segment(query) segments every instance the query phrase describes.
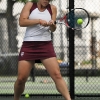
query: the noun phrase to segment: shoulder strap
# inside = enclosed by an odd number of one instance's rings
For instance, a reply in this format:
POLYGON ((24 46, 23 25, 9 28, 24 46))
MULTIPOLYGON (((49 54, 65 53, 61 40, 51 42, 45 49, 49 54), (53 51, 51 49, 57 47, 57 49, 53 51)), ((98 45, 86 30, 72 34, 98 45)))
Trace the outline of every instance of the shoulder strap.
POLYGON ((33 3, 33 4, 30 10, 30 14, 36 7, 37 9, 37 3, 33 3))
POLYGON ((51 6, 52 5, 48 4, 47 9, 49 12, 52 17, 52 11, 51 6))

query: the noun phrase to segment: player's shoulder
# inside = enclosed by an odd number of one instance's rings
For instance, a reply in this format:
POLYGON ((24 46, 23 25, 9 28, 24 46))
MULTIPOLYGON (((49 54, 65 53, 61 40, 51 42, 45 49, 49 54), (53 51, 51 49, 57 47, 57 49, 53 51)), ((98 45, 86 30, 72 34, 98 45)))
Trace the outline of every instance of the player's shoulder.
POLYGON ((33 4, 33 2, 29 1, 27 2, 26 2, 23 9, 29 9, 30 10, 33 4))
POLYGON ((29 1, 28 2, 27 1, 25 5, 28 6, 32 6, 33 4, 33 2, 29 1))

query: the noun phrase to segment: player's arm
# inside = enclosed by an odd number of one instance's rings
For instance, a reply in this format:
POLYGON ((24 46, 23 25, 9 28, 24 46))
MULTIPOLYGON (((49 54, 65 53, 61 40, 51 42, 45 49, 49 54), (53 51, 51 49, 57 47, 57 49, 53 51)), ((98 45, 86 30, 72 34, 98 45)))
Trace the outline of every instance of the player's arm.
POLYGON ((51 32, 54 32, 56 29, 56 24, 54 24, 54 21, 56 21, 57 11, 57 10, 56 6, 52 5, 51 4, 52 14, 52 19, 53 20, 49 21, 49 24, 51 32))
POLYGON ((25 27, 38 24, 40 23, 39 19, 28 19, 30 14, 30 10, 33 4, 32 2, 27 2, 23 8, 20 15, 19 21, 19 25, 23 27, 25 27))

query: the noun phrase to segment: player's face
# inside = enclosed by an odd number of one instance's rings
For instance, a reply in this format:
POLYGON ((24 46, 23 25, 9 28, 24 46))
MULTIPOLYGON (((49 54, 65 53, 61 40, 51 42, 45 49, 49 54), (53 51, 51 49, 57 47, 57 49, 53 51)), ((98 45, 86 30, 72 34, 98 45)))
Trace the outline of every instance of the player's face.
POLYGON ((45 7, 49 4, 50 0, 40 0, 42 6, 45 7))

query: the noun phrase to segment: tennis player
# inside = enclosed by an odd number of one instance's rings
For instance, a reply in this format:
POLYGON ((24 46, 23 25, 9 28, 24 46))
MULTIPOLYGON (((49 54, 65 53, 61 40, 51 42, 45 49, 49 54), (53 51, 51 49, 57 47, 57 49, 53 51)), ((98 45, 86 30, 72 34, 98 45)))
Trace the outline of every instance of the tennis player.
POLYGON ((22 27, 27 27, 23 41, 23 43, 19 54, 18 69, 18 76, 16 81, 14 85, 14 100, 19 100, 20 97, 23 92, 24 92, 25 84, 32 68, 35 62, 39 60, 41 61, 47 70, 54 82, 58 91, 60 92, 65 99, 66 100, 71 100, 70 95, 68 91, 68 89, 64 80, 61 75, 58 63, 56 57, 51 39, 51 32, 53 32, 56 30, 56 26, 54 23, 55 19, 56 21, 57 10, 55 6, 51 4, 49 4, 50 0, 38 0, 38 2, 36 3, 31 2, 27 2, 23 8, 22 11, 20 15, 19 21, 19 25, 22 27))

